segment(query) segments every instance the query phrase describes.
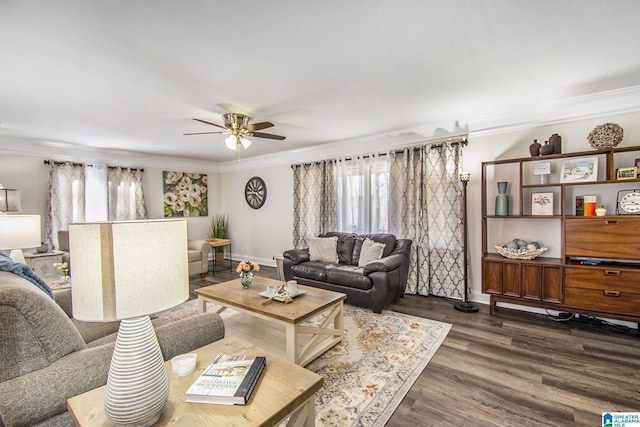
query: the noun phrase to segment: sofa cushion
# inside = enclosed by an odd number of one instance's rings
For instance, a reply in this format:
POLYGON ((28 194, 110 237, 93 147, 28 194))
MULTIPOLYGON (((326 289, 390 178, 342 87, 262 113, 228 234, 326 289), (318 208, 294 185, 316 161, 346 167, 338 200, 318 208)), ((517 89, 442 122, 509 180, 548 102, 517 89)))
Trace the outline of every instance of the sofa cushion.
POLYGON ((363 269, 364 268, 350 265, 341 265, 327 270, 327 282, 333 284, 354 288, 365 290, 372 288, 372 283, 368 276, 363 275, 363 269))
POLYGON ((338 237, 337 249, 338 259, 340 264, 352 264, 353 260, 352 259, 353 250, 355 242, 357 236, 353 233, 335 232, 328 232, 318 237, 338 237))
POLYGON ((322 262, 307 261, 301 264, 291 266, 291 271, 293 275, 298 277, 305 278, 318 281, 327 281, 327 271, 337 267, 337 264, 329 264, 322 262))
POLYGON ((354 243, 353 258, 352 264, 358 265, 362 245, 365 239, 368 238, 373 241, 385 244, 385 247, 383 252, 382 257, 386 257, 394 251, 396 243, 396 239, 395 235, 386 233, 381 233, 379 234, 366 234, 358 235, 354 243))
POLYGON ((338 237, 328 237, 324 238, 316 237, 311 238, 309 246, 310 261, 326 262, 333 263, 338 263, 337 247, 338 237))
POLYGON ((370 262, 375 261, 381 259, 385 246, 383 243, 375 242, 367 237, 363 243, 361 249, 358 264, 359 267, 363 267, 370 262))

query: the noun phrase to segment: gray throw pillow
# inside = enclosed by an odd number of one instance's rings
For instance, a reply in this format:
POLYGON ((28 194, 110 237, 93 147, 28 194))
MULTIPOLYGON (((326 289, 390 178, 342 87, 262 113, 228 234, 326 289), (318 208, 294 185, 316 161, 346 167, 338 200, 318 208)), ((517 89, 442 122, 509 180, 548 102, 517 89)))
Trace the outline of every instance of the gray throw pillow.
POLYGON ((367 237, 363 242, 358 263, 358 267, 364 267, 367 263, 381 259, 385 247, 386 246, 382 243, 375 242, 367 237))
POLYGON ((333 237, 324 238, 314 237, 310 239, 309 249, 310 261, 314 261, 334 263, 338 263, 337 244, 339 238, 335 236, 333 237))

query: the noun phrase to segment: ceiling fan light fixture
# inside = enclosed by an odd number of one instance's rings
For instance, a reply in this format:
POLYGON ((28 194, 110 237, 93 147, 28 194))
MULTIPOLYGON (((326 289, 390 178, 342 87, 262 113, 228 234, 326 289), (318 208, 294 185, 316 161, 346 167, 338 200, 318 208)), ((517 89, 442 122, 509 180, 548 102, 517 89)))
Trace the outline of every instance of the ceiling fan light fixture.
POLYGON ((243 145, 244 149, 248 149, 249 147, 252 143, 252 141, 244 137, 243 136, 240 140, 240 143, 243 145))
POLYGON ((236 135, 230 135, 225 139, 225 143, 227 148, 233 151, 237 151, 238 140, 236 135))

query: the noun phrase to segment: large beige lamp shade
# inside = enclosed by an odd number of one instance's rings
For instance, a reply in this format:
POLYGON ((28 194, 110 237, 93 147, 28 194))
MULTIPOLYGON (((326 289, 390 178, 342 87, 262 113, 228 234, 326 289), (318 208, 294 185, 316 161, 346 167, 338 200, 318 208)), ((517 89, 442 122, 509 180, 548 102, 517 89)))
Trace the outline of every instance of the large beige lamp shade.
POLYGON ((118 222, 78 223, 69 225, 69 240, 73 263, 72 297, 74 318, 87 321, 104 321, 121 320, 105 394, 105 413, 114 424, 124 426, 145 426, 153 424, 160 416, 168 396, 168 380, 161 351, 148 315, 173 307, 189 298, 188 275, 187 224, 185 219, 167 219, 118 222))
POLYGON ((15 261, 25 263, 25 258, 22 249, 39 247, 41 243, 41 220, 39 215, 0 215, 0 250, 11 250, 10 257, 15 261))

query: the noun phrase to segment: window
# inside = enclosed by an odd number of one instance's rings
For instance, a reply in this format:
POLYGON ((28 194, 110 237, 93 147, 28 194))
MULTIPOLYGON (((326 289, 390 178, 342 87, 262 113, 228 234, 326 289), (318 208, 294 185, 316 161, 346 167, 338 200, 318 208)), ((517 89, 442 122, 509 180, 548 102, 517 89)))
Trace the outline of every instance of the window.
POLYGON ((375 155, 364 158, 359 158, 347 160, 340 160, 336 162, 336 187, 337 200, 336 204, 337 218, 337 230, 345 232, 350 232, 358 234, 367 233, 384 233, 388 232, 389 174, 389 165, 387 157, 375 155))

